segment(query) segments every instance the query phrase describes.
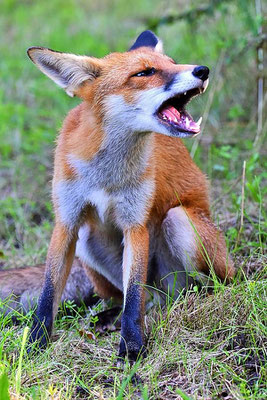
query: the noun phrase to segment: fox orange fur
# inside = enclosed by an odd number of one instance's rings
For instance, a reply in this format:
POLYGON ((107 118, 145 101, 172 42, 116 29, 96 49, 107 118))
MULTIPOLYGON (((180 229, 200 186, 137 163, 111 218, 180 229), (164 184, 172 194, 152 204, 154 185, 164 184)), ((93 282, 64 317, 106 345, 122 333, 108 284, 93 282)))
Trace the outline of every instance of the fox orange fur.
POLYGON ((213 271, 222 280, 227 280, 234 276, 234 268, 231 260, 228 256, 224 238, 211 221, 206 178, 193 162, 180 138, 194 136, 200 132, 200 121, 196 123, 184 107, 195 96, 205 91, 208 83, 209 70, 206 66, 180 65, 162 53, 159 39, 151 31, 145 31, 138 38, 130 50, 124 53, 112 53, 101 59, 62 53, 39 47, 31 47, 27 53, 37 67, 71 95, 79 97, 84 101, 69 113, 58 138, 55 159, 53 186, 53 200, 55 212, 55 225, 47 255, 45 279, 30 337, 30 342, 38 341, 41 347, 46 345, 66 282, 69 275, 75 254, 79 257, 97 291, 104 297, 117 296, 123 297, 122 327, 119 357, 127 356, 134 361, 144 350, 144 338, 143 331, 146 284, 166 293, 170 292, 179 293, 193 278, 201 280, 213 271))

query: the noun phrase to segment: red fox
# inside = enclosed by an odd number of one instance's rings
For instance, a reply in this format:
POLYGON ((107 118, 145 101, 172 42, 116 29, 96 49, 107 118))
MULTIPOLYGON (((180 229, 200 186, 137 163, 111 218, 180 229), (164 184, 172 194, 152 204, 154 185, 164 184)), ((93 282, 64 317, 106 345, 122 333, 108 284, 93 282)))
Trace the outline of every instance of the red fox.
POLYGON ((47 256, 45 278, 30 336, 30 345, 37 340, 40 347, 46 346, 50 335, 60 299, 70 272, 75 253, 79 257, 93 284, 97 293, 106 298, 114 296, 123 298, 123 309, 119 358, 123 359, 127 355, 132 361, 145 351, 143 327, 146 285, 152 286, 168 293, 185 287, 192 273, 197 280, 214 272, 222 280, 230 280, 234 275, 234 266, 227 254, 226 244, 222 235, 211 221, 208 196, 208 186, 206 178, 193 162, 180 138, 193 137, 200 132, 200 120, 196 123, 186 110, 186 105, 192 98, 205 91, 208 84, 209 69, 205 66, 175 64, 174 60, 163 54, 160 40, 150 31, 145 31, 137 39, 131 48, 123 53, 112 53, 101 59, 58 52, 42 47, 32 47, 28 49, 29 57, 43 73, 53 80, 71 96, 78 96, 84 101, 72 110, 66 118, 57 141, 52 192, 55 215, 55 225, 47 256))

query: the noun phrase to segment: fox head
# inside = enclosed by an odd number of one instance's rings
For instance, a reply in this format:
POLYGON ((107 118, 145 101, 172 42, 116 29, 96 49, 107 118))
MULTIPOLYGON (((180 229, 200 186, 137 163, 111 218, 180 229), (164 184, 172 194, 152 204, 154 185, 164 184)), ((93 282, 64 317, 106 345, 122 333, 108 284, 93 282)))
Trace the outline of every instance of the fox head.
POLYGON ((205 66, 187 65, 176 64, 171 58, 163 54, 160 40, 150 31, 144 31, 136 40, 130 49, 123 53, 112 53, 100 59, 91 57, 58 52, 47 48, 39 47, 32 47, 28 49, 28 55, 41 71, 63 88, 71 96, 77 96, 89 103, 99 121, 108 129, 122 129, 126 132, 131 132, 135 133, 152 131, 170 136, 180 137, 191 136, 200 132, 200 121, 196 123, 185 109, 186 104, 195 96, 205 91, 208 84, 209 69, 205 66))

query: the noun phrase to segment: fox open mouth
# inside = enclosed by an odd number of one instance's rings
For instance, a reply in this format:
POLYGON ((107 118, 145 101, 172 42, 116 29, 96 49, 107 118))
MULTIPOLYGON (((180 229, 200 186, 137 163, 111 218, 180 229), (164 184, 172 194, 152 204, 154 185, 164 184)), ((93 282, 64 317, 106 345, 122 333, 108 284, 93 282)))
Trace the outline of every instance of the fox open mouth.
POLYGON ((176 131, 188 134, 194 135, 200 133, 200 125, 202 120, 202 116, 196 123, 193 119, 189 113, 185 109, 186 104, 194 97, 201 93, 201 89, 197 88, 179 94, 174 97, 170 98, 161 105, 156 114, 160 121, 176 131))

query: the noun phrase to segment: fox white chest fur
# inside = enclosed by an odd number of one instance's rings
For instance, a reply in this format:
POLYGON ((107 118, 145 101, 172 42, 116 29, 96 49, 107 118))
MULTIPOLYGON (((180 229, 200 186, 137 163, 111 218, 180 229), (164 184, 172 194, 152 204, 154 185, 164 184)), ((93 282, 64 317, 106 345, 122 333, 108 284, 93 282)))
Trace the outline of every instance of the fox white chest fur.
POLYGON ((67 226, 72 227, 76 225, 77 221, 80 216, 83 209, 88 205, 95 207, 101 221, 104 223, 106 217, 113 214, 118 225, 133 224, 133 223, 142 224, 148 207, 153 197, 155 183, 153 175, 148 178, 140 179, 144 173, 150 160, 150 167, 153 161, 150 158, 153 147, 153 134, 143 134, 123 132, 111 131, 108 135, 101 148, 95 156, 89 161, 78 159, 71 154, 68 155, 69 165, 76 175, 75 180, 62 180, 55 183, 53 190, 53 194, 61 219, 67 226), (125 135, 124 139, 120 136, 125 135))

